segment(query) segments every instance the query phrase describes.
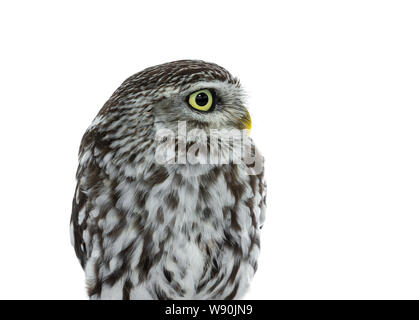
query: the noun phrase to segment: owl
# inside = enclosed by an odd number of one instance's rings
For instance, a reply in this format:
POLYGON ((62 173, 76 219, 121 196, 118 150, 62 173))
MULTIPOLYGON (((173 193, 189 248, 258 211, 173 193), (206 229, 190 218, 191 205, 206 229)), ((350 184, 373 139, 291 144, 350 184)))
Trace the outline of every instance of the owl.
POLYGON ((76 175, 77 183, 73 201, 70 227, 71 241, 84 272, 89 299, 238 299, 244 295, 256 270, 260 246, 260 232, 265 218, 266 186, 263 167, 264 160, 249 135, 251 122, 249 113, 245 107, 245 95, 238 79, 217 64, 196 60, 181 60, 150 67, 128 78, 112 95, 99 112, 83 136, 79 152, 79 164, 76 175))

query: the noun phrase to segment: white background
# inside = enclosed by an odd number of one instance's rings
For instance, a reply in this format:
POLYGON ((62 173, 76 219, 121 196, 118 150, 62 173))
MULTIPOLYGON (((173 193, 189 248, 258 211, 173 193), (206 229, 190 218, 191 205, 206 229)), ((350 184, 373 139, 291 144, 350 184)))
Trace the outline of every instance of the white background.
POLYGON ((2 1, 0 5, 0 131, 1 138, 0 221, 0 298, 49 299, 85 299, 84 276, 70 244, 68 227, 75 180, 78 146, 83 133, 107 98, 130 75, 152 65, 184 58, 202 59, 218 63, 239 77, 250 95, 249 107, 253 120, 252 136, 265 156, 268 185, 268 208, 259 267, 247 299, 408 299, 419 298, 419 147, 419 3, 414 1, 168 1, 103 1, 2 1))

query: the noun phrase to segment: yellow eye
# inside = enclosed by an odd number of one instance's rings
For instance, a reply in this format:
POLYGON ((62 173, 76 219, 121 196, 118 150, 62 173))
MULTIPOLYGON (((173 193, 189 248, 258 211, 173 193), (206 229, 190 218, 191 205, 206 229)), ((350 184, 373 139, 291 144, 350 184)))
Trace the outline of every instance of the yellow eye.
POLYGON ((211 91, 207 89, 203 89, 195 92, 190 95, 188 101, 189 105, 195 109, 199 110, 200 111, 209 111, 213 104, 213 97, 211 91))

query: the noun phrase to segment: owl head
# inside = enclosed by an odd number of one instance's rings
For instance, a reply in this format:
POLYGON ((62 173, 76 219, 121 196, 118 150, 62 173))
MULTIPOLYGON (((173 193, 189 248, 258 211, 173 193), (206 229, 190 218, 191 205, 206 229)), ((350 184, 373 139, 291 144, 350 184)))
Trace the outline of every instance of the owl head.
POLYGON ((180 122, 185 123, 188 130, 198 129, 206 131, 221 130, 250 130, 251 122, 249 113, 245 107, 244 94, 239 81, 223 68, 215 64, 197 60, 180 60, 159 65, 148 68, 128 78, 114 93, 101 110, 88 131, 95 131, 95 141, 99 141, 98 145, 107 148, 110 154, 122 157, 139 157, 152 147, 156 132, 162 128, 177 131, 180 122))
POLYGON ((250 116, 244 105, 244 94, 241 88, 239 80, 231 75, 227 70, 215 64, 197 60, 180 60, 159 65, 148 68, 128 78, 115 92, 99 114, 103 115, 117 111, 126 112, 129 105, 145 110, 149 105, 153 105, 153 114, 155 118, 155 123, 160 123, 169 126, 178 121, 186 121, 192 126, 196 126, 200 128, 225 128, 250 129, 251 123, 250 116))

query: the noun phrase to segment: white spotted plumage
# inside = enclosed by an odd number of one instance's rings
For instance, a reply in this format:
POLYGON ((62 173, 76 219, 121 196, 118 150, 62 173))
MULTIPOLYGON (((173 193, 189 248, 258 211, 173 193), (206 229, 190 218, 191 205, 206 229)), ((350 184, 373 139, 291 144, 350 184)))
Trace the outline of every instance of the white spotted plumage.
MULTIPOLYGON (((86 132, 81 144, 70 231, 72 243, 85 272, 89 298, 95 299, 231 299, 243 296, 257 267, 259 251, 259 233, 265 217, 266 187, 262 172, 241 161, 229 162, 222 164, 158 163, 155 158, 158 141, 155 136, 157 130, 162 127, 176 130, 178 121, 184 121, 193 128, 199 127, 207 132, 215 128, 221 129, 238 127, 246 113, 240 84, 224 69, 216 65, 200 61, 184 60, 149 68, 126 80, 105 105, 86 132), (219 108, 210 114, 195 113, 183 105, 185 95, 198 88, 213 88, 222 98, 219 108)), ((222 145, 222 150, 240 154, 237 145, 230 140, 222 145)), ((249 147, 254 147, 252 140, 247 136, 243 143, 249 147)), ((263 159, 256 149, 256 157, 263 159)), ((181 141, 175 140, 177 146, 181 141)))

